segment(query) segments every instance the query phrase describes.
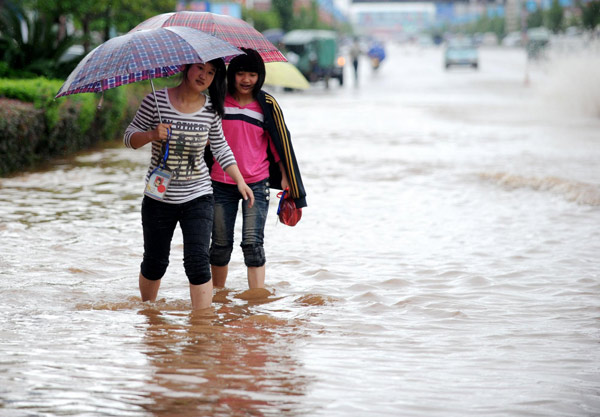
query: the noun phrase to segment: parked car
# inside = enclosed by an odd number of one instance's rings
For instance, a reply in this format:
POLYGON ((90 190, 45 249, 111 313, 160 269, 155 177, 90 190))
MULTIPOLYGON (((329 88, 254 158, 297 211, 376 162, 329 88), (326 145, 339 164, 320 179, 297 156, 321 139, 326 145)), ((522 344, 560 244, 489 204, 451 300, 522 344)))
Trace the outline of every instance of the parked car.
POLYGON ((479 57, 478 50, 473 40, 469 38, 456 38, 448 41, 444 53, 444 64, 446 69, 453 65, 462 66, 468 66, 477 69, 479 65, 479 57))
POLYGON ((507 47, 522 47, 523 45, 523 35, 522 33, 518 31, 514 31, 507 34, 502 40, 501 45, 507 47))
POLYGON ((307 79, 311 82, 325 80, 328 86, 328 81, 332 78, 336 78, 342 86, 344 79, 343 75, 345 62, 345 58, 339 53, 338 38, 336 32, 327 30, 294 30, 285 34, 282 39, 286 55, 289 61, 294 64, 307 79))
POLYGON ((491 32, 487 32, 482 35, 480 44, 483 46, 497 46, 498 44, 498 37, 495 33, 491 32))

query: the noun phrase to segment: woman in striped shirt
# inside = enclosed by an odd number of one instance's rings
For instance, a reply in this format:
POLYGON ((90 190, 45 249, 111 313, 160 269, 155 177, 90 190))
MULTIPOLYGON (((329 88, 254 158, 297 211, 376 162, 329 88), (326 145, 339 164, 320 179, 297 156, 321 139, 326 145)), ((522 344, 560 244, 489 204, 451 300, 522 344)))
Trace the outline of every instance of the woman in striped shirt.
POLYGON ((151 93, 145 98, 124 135, 124 145, 130 148, 137 149, 151 142, 151 156, 146 178, 146 191, 142 203, 142 222, 144 238, 144 254, 139 277, 139 285, 142 301, 156 301, 161 279, 168 267, 171 242, 176 225, 180 224, 184 241, 184 268, 190 284, 190 293, 193 309, 209 308, 212 301, 212 284, 209 260, 209 248, 214 212, 214 203, 210 175, 203 157, 206 144, 210 142, 212 153, 235 183, 240 193, 250 206, 254 204, 254 195, 242 177, 232 152, 224 138, 221 121, 224 113, 225 67, 223 60, 217 59, 212 61, 187 65, 183 72, 182 82, 176 87, 156 91, 158 110, 151 93))

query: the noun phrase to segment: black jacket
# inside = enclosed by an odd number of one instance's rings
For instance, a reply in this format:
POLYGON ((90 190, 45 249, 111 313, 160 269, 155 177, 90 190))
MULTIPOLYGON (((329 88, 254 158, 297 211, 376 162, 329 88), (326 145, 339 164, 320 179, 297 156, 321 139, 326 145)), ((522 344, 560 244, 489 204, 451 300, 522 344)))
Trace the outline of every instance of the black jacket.
MULTIPOLYGON (((290 194, 294 200, 297 208, 306 207, 306 194, 292 144, 290 133, 285 122, 282 111, 274 97, 264 91, 260 91, 257 99, 264 113, 264 128, 269 134, 285 168, 290 188, 290 194)), ((281 189, 281 172, 278 165, 275 162, 269 147, 268 154, 270 165, 270 183, 272 188, 281 189)))
MULTIPOLYGON (((297 208, 306 207, 306 194, 291 141, 290 133, 285 122, 282 111, 274 97, 264 91, 260 91, 257 99, 264 113, 264 128, 269 134, 285 168, 290 188, 290 194, 294 200, 297 208)), ((267 147, 268 157, 270 163, 269 170, 270 180, 270 188, 281 189, 281 172, 269 147, 267 147)), ((213 157, 208 145, 205 152, 205 159, 210 171, 213 163, 213 157)))

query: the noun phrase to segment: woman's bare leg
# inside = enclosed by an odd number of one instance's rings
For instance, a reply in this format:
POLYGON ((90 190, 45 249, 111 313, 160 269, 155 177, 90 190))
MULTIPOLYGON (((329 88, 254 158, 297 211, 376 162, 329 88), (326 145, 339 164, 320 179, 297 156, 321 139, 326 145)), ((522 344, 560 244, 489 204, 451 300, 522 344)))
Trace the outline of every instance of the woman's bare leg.
POLYGON ((223 266, 219 266, 211 265, 211 271, 213 284, 215 288, 224 288, 228 273, 228 265, 223 266))
POLYGON ((213 284, 212 280, 206 283, 198 285, 194 285, 190 284, 190 293, 192 305, 192 309, 195 310, 205 309, 210 307, 212 303, 213 291, 213 284))
POLYGON ((250 289, 259 288, 265 288, 265 271, 266 269, 264 265, 260 267, 248 267, 248 273, 247 271, 248 280, 248 284, 250 289))
POLYGON ((146 278, 140 273, 139 276, 139 287, 142 301, 154 301, 156 300, 161 281, 162 280, 150 280, 146 278))

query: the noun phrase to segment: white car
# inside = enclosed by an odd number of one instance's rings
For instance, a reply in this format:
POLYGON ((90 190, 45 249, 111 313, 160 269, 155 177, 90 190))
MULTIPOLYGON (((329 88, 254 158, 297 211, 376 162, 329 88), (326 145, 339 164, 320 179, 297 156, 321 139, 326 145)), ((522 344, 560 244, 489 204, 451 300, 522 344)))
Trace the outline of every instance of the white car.
POLYGON ((523 46, 523 39, 522 41, 523 36, 522 36, 521 32, 515 31, 516 32, 511 32, 506 35, 502 40, 501 45, 507 47, 519 47, 523 46))
POLYGON ((478 59, 479 57, 478 50, 473 40, 466 38, 458 38, 448 41, 444 54, 444 65, 447 70, 451 66, 468 66, 477 69, 479 65, 478 59))

